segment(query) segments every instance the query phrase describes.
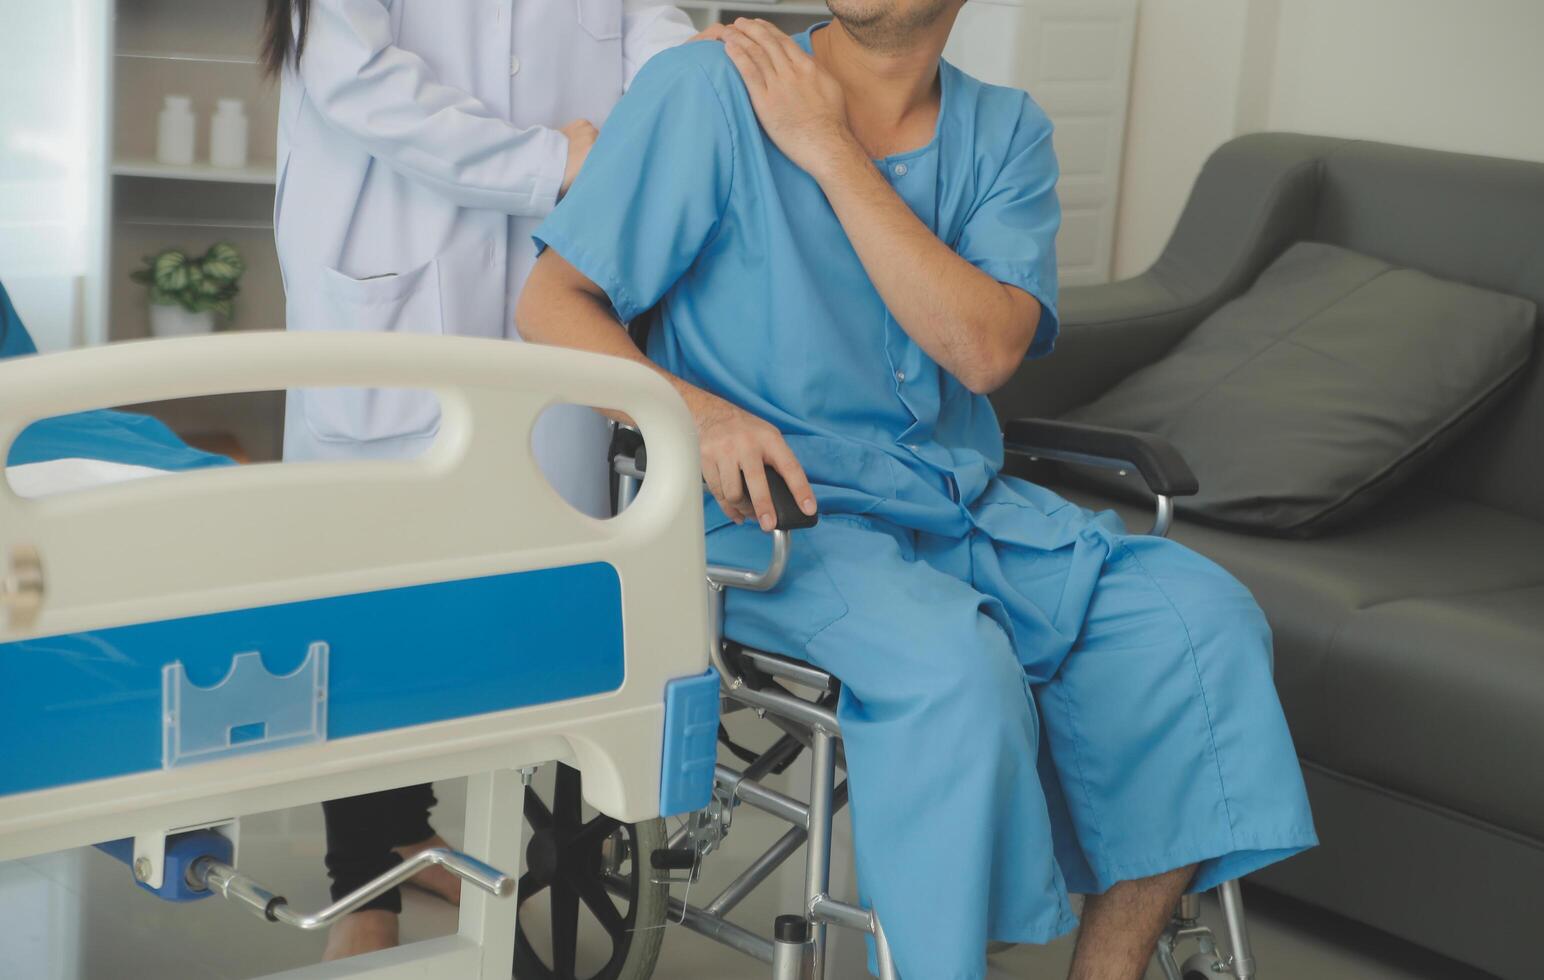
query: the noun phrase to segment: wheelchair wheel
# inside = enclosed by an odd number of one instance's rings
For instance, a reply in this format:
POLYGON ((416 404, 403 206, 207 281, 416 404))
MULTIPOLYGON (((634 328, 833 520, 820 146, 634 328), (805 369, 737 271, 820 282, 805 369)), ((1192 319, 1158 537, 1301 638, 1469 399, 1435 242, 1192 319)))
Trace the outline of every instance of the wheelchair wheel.
POLYGON ((558 764, 548 786, 526 788, 524 807, 527 839, 525 870, 518 884, 518 931, 512 970, 515 980, 646 980, 652 975, 660 952, 669 888, 653 883, 648 856, 666 845, 666 831, 661 819, 628 825, 588 810, 582 802, 580 772, 558 764))
POLYGON ((1196 953, 1186 960, 1181 968, 1181 974, 1182 980, 1223 980, 1223 978, 1232 978, 1234 974, 1218 968, 1216 954, 1196 953))

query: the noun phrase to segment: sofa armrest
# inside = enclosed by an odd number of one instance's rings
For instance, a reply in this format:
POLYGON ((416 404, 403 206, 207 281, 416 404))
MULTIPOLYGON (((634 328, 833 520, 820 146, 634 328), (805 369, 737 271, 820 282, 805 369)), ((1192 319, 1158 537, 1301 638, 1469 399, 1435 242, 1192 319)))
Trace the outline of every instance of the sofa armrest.
POLYGON ((1269 134, 1240 138, 1221 147, 1204 166, 1172 237, 1154 266, 1139 276, 1114 283, 1066 289, 1061 302, 1061 333, 1054 357, 1026 363, 994 399, 1000 418, 1057 417, 1096 398, 1139 367, 1152 363, 1219 307, 1244 292, 1265 268, 1293 242, 1313 237, 1324 157, 1346 141, 1286 134, 1269 134))

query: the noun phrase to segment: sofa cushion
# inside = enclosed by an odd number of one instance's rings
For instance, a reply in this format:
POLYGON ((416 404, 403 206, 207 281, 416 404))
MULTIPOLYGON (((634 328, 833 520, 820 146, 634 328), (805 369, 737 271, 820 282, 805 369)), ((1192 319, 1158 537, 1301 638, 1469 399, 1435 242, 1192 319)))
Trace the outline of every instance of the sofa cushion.
MULTIPOLYGON (((1544 579, 1534 586, 1507 590, 1400 600, 1361 610, 1348 620, 1331 650, 1330 675, 1324 691, 1329 736, 1337 746, 1337 769, 1544 841, 1544 768, 1539 761, 1540 746, 1544 746, 1544 715, 1539 700, 1544 691, 1544 579)), ((1535 537, 1535 546, 1544 547, 1544 532, 1535 537)))
MULTIPOLYGON (((1544 839, 1544 768, 1530 759, 1544 743, 1544 713, 1538 706, 1544 687, 1544 523, 1448 496, 1409 491, 1344 532, 1311 541, 1256 537, 1180 520, 1172 536, 1220 563, 1249 587, 1268 615, 1275 637, 1277 684, 1300 755, 1335 771, 1453 809, 1536 839, 1544 839)), ((1145 527, 1151 518, 1141 507, 1074 487, 1056 489, 1087 508, 1115 508, 1133 528, 1145 527)))
MULTIPOLYGON (((1410 475, 1425 458, 1456 439, 1524 368, 1531 353, 1536 310, 1530 301, 1442 280, 1330 245, 1299 242, 1266 271, 1251 290, 1207 319, 1161 360, 1138 371, 1093 402, 1066 415, 1071 420, 1165 435, 1185 455, 1201 480, 1201 494, 1181 502, 1182 512, 1220 525, 1298 536, 1315 536, 1358 513, 1410 475)), ((1106 487, 1122 486, 1100 471, 1087 478, 1106 487)))

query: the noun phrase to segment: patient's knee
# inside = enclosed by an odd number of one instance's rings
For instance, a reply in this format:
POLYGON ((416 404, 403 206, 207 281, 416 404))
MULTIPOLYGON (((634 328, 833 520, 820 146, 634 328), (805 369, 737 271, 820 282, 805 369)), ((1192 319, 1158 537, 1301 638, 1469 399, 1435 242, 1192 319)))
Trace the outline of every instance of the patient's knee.
POLYGON ((1028 709, 1029 696, 1023 667, 1014 655, 1009 641, 996 624, 982 616, 984 623, 972 642, 960 637, 961 646, 938 658, 939 664, 931 686, 935 699, 952 709, 968 713, 974 725, 980 727, 999 722, 1018 726, 1028 709))

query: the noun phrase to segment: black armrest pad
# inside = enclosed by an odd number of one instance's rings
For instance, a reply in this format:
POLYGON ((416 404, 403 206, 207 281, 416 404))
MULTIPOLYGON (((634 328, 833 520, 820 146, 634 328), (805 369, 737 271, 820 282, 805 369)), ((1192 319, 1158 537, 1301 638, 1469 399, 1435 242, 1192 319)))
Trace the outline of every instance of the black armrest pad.
POLYGON ((1008 452, 1033 455, 1038 451, 1069 453, 1120 461, 1135 467, 1154 494, 1176 497, 1195 495, 1199 489, 1197 478, 1179 452, 1166 440, 1156 435, 1083 424, 1039 419, 1021 419, 1009 423, 1005 428, 1005 441, 1008 452))
POLYGON ((807 515, 802 511, 783 477, 776 470, 769 467, 766 471, 769 488, 775 508, 777 521, 776 530, 796 530, 814 527, 818 522, 818 515, 807 515))

